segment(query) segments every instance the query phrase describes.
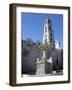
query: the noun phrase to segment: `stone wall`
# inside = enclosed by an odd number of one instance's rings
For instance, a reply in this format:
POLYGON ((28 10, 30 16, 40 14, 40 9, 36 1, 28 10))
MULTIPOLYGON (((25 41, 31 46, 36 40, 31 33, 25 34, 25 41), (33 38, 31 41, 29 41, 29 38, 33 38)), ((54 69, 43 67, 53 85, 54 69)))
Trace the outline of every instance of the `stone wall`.
MULTIPOLYGON (((43 51, 41 50, 39 45, 33 44, 22 44, 22 74, 27 74, 32 72, 36 72, 37 66, 36 62, 37 64, 37 58, 42 59, 43 53, 43 51)), ((59 49, 51 49, 53 50, 48 50, 47 55, 47 56, 46 60, 50 58, 51 56, 53 59, 53 70, 62 70, 63 68, 63 50, 59 49)), ((48 65, 46 65, 46 68, 48 68, 48 65)))
POLYGON ((40 58, 40 60, 42 56, 42 52, 38 46, 34 45, 27 45, 29 44, 25 45, 27 46, 23 45, 22 50, 22 73, 26 73, 35 72, 36 70, 36 66, 37 58, 40 58))
POLYGON ((56 69, 61 70, 63 69, 63 50, 61 49, 52 49, 52 50, 47 52, 47 58, 48 58, 52 57, 53 59, 53 70, 58 70, 56 69))

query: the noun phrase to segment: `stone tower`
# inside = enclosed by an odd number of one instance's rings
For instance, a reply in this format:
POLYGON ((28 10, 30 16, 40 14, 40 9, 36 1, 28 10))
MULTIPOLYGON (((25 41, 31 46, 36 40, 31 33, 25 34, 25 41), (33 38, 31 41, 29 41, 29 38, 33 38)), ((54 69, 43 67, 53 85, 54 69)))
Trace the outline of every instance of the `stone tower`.
POLYGON ((47 52, 53 48, 55 48, 54 36, 54 32, 52 28, 52 21, 48 18, 47 17, 44 23, 44 27, 43 40, 43 44, 44 46, 48 46, 50 48, 45 48, 45 50, 43 50, 43 57, 46 61, 47 57, 47 52), (47 50, 47 51, 46 52, 46 50, 47 50))
POLYGON ((52 46, 53 49, 54 47, 54 42, 55 44, 54 39, 54 32, 52 28, 52 21, 48 18, 47 17, 44 23, 44 29, 43 40, 43 44, 47 44, 46 43, 51 46, 52 46))

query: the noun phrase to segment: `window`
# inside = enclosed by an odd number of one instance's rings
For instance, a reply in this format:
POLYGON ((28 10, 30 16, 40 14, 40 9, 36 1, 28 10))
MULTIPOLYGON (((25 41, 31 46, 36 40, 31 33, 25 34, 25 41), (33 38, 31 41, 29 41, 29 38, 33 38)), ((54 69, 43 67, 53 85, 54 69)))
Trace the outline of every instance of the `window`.
POLYGON ((47 32, 47 27, 45 27, 45 32, 47 32))
POLYGON ((50 40, 52 41, 52 37, 50 40))
POLYGON ((52 36, 52 32, 50 35, 52 36))
POLYGON ((52 20, 48 19, 48 23, 51 23, 51 21, 52 20))
POLYGON ((49 25, 49 30, 51 30, 51 25, 49 25))

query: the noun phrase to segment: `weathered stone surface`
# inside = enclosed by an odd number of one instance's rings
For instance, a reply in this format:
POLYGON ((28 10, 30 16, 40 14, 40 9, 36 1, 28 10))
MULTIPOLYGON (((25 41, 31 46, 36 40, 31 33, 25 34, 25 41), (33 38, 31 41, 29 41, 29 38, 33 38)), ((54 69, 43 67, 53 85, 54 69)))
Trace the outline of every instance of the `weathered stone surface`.
POLYGON ((22 73, 25 73, 36 72, 36 66, 37 58, 41 58, 42 56, 42 51, 39 49, 40 48, 35 45, 30 45, 26 44, 22 46, 22 73))
POLYGON ((45 61, 42 62, 42 59, 40 63, 39 61, 37 64, 36 74, 38 75, 42 75, 45 74, 45 61))
MULTIPOLYGON (((27 74, 27 73, 36 72, 37 69, 37 64, 36 63, 37 63, 37 58, 42 59, 42 56, 43 56, 43 51, 37 45, 34 44, 28 45, 28 44, 22 44, 23 46, 22 46, 22 73, 26 73, 27 74)), ((56 70, 57 71, 57 70, 62 70, 63 69, 63 50, 60 49, 52 49, 52 50, 48 50, 48 52, 47 52, 47 57, 46 60, 49 59, 51 57, 53 58, 53 70, 56 70)), ((47 63, 45 67, 48 68, 48 67, 50 68, 49 66, 51 65, 48 65, 47 63)), ((44 65, 41 68, 43 68, 44 67, 44 65)), ((43 72, 41 71, 42 69, 40 71, 43 72)), ((47 50, 46 51, 47 51, 47 50)), ((51 68, 52 68, 52 67, 51 68)), ((47 72, 47 71, 46 72, 47 72)), ((50 71, 49 71, 50 72, 50 71)))
POLYGON ((36 75, 40 75, 51 74, 53 73, 53 64, 52 57, 50 57, 47 61, 45 60, 41 60, 37 59, 37 64, 36 75))

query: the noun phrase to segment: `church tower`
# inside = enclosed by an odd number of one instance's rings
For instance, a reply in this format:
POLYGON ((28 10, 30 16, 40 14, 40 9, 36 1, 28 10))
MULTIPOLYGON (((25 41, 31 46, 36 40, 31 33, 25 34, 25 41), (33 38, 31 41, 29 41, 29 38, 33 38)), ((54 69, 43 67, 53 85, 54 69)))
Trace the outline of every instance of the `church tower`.
POLYGON ((44 23, 44 29, 43 40, 43 44, 47 44, 51 46, 53 49, 54 47, 54 32, 52 28, 52 21, 48 18, 47 17, 44 23))

